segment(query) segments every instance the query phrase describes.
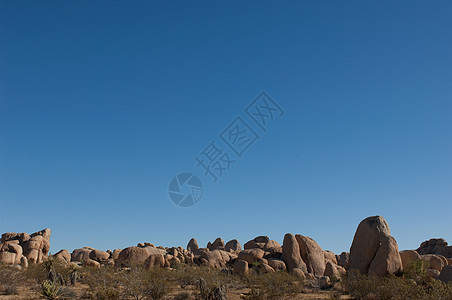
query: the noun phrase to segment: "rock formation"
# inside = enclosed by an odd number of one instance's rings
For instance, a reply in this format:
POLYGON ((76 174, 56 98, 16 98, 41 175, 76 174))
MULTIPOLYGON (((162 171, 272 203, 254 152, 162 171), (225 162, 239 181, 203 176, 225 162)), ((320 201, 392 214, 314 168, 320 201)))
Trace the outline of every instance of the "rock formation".
POLYGON ((51 232, 49 228, 45 229, 30 235, 26 233, 3 233, 0 240, 0 263, 9 264, 21 264, 21 260, 23 265, 30 263, 42 263, 47 256, 50 249, 50 240, 51 232), (27 263, 24 262, 26 258, 27 263))
POLYGON ((441 255, 447 258, 452 258, 452 246, 448 246, 448 244, 445 239, 440 238, 442 239, 431 239, 427 241, 424 241, 416 251, 421 255, 430 254, 434 254, 441 255))
POLYGON ((379 216, 365 218, 359 225, 355 234, 350 251, 348 269, 360 271, 363 274, 373 273, 380 276, 390 273, 395 273, 403 269, 401 260, 396 241, 391 235, 390 229, 388 224, 384 218, 379 216))

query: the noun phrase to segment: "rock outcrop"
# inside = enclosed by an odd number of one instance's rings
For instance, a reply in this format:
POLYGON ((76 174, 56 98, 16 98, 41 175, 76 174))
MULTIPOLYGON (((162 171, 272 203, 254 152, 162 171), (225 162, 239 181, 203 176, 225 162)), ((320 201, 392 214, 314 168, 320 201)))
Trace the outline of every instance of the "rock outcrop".
POLYGON ((348 269, 353 270, 357 270, 364 274, 373 273, 379 276, 391 273, 395 273, 403 269, 402 262, 395 239, 391 235, 390 229, 388 224, 384 218, 379 216, 365 218, 359 225, 355 234, 352 245, 350 249, 350 253, 348 269))
POLYGON ((416 250, 420 255, 433 254, 441 255, 447 258, 452 258, 452 246, 448 246, 448 244, 445 239, 439 238, 441 239, 431 239, 422 243, 421 243, 420 247, 416 250))
POLYGON ((225 245, 224 240, 220 237, 218 237, 211 245, 209 241, 210 247, 208 247, 210 251, 217 250, 224 250, 225 245))
POLYGON ((22 260, 22 265, 28 265, 28 263, 41 263, 47 258, 50 247, 50 240, 51 232, 49 228, 45 229, 30 235, 26 233, 13 233, 11 232, 2 234, 0 241, 0 263, 9 264, 15 264, 20 265, 22 260), (26 257, 27 264, 25 264, 25 260, 21 258, 26 257))
POLYGON ((225 251, 230 251, 234 252, 241 251, 242 249, 242 247, 239 241, 235 239, 228 241, 225 246, 225 251))
POLYGON ((249 271, 248 262, 243 260, 236 260, 234 264, 233 265, 233 270, 234 274, 241 274, 241 275, 249 273, 249 271))
POLYGON ((128 267, 132 266, 143 265, 149 257, 149 256, 157 254, 165 254, 166 252, 165 250, 156 248, 148 247, 143 247, 133 246, 124 249, 120 252, 117 261, 119 265, 128 266, 128 267))
POLYGON ((187 250, 191 251, 192 252, 193 252, 199 249, 199 246, 196 239, 194 238, 192 238, 189 242, 187 246, 187 250))
POLYGON ((282 254, 281 259, 285 262, 288 272, 292 272, 296 269, 300 269, 303 273, 307 273, 307 267, 304 261, 302 260, 298 243, 295 237, 291 233, 287 233, 285 236, 283 241, 282 254))
POLYGON ((319 277, 323 276, 325 271, 325 266, 326 268, 325 261, 324 252, 320 246, 310 237, 304 236, 297 234, 295 237, 298 243, 302 260, 305 262, 307 268, 307 272, 319 277))

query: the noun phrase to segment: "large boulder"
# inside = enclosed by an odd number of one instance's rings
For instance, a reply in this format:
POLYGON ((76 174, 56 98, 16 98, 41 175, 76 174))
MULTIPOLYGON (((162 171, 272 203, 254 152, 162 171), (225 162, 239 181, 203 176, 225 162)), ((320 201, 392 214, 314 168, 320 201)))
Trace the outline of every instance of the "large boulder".
POLYGON ((122 249, 114 249, 112 253, 111 254, 111 258, 115 261, 117 261, 119 257, 120 251, 121 253, 122 249))
POLYGON ((226 265, 230 262, 232 258, 236 258, 238 256, 234 256, 229 252, 227 252, 223 250, 219 250, 209 251, 208 249, 204 248, 200 248, 194 253, 195 255, 195 261, 199 264, 205 264, 212 267, 221 269, 222 268, 226 267, 226 265))
POLYGON ((224 250, 225 245, 224 240, 220 237, 218 237, 211 245, 209 249, 210 250, 212 251, 217 249, 222 250, 224 250))
POLYGON ((447 283, 452 282, 452 266, 445 266, 442 270, 440 274, 437 278, 438 279, 445 283, 447 283))
POLYGON ((108 261, 109 257, 110 259, 110 254, 107 252, 95 249, 89 253, 89 258, 100 263, 107 261, 108 261))
POLYGON ((267 252, 274 253, 278 248, 281 249, 281 245, 277 242, 273 240, 271 240, 266 236, 259 236, 251 240, 246 243, 245 242, 244 248, 245 250, 258 248, 263 250, 267 252))
POLYGON ((251 264, 258 261, 260 259, 264 257, 265 252, 261 249, 257 248, 252 248, 254 249, 249 249, 241 251, 238 255, 238 258, 236 259, 241 260, 249 262, 247 263, 250 264, 251 264))
POLYGON ((187 246, 187 250, 192 251, 190 252, 194 252, 199 249, 199 246, 195 238, 192 238, 189 242, 187 246))
POLYGON ((160 254, 164 255, 166 252, 166 250, 157 248, 147 247, 141 247, 133 246, 124 249, 120 252, 117 260, 119 265, 126 266, 134 266, 143 265, 150 255, 160 254))
POLYGON ((270 240, 267 236, 259 236, 245 243, 244 248, 245 250, 250 249, 256 248, 263 249, 263 248, 267 242, 268 243, 270 240))
POLYGON ((279 248, 282 246, 279 243, 273 240, 269 240, 268 242, 264 244, 263 250, 267 250, 266 251, 273 248, 279 248))
POLYGON ((233 272, 234 274, 238 274, 243 275, 249 273, 249 269, 248 262, 243 260, 236 260, 234 264, 233 265, 233 272))
POLYGON ((295 268, 301 269, 305 273, 307 273, 307 267, 305 263, 302 259, 299 246, 297 241, 295 237, 291 233, 287 233, 284 238, 283 242, 281 259, 285 262, 288 271, 292 273, 295 268))
POLYGON ((287 269, 285 264, 284 261, 283 261, 279 259, 272 258, 268 259, 268 261, 269 266, 270 266, 276 271, 286 271, 287 269))
POLYGON ((395 239, 391 237, 390 227, 384 218, 380 216, 373 216, 365 219, 360 223, 355 234, 350 250, 350 254, 348 266, 348 270, 357 270, 364 274, 368 274, 370 269, 375 274, 379 275, 393 273, 402 269, 402 263, 395 239))
POLYGON ((395 240, 392 236, 386 236, 382 238, 382 242, 376 254, 369 267, 369 274, 373 274, 379 276, 383 276, 387 274, 393 274, 402 270, 403 270, 402 262, 399 253, 398 246, 395 240))
POLYGON ((265 263, 261 263, 258 267, 258 272, 262 274, 270 273, 274 273, 275 271, 276 270, 269 265, 265 263))
POLYGON ((414 263, 421 260, 421 257, 418 252, 417 252, 413 250, 405 250, 400 252, 400 256, 402 261, 403 268, 405 269, 407 268, 414 263))
POLYGON ((94 260, 90 259, 87 260, 82 262, 84 263, 82 264, 84 267, 88 267, 99 268, 101 267, 100 263, 94 260))
POLYGON ((442 271, 443 267, 447 265, 447 260, 443 257, 439 255, 429 254, 425 255, 421 255, 421 258, 426 261, 429 269, 432 269, 437 270, 440 272, 442 271))
POLYGON ((76 249, 72 252, 71 257, 71 262, 82 262, 86 261, 90 259, 89 255, 94 248, 88 247, 84 247, 82 248, 76 249))
POLYGON ((163 254, 151 254, 146 260, 144 264, 144 268, 147 270, 151 270, 155 269, 162 268, 165 266, 165 259, 163 254))
POLYGON ((235 239, 228 241, 225 246, 225 251, 231 251, 235 252, 237 251, 241 251, 242 249, 241 245, 239 241, 235 239))
POLYGON ((323 275, 321 276, 327 276, 331 278, 332 277, 336 277, 336 278, 340 276, 339 272, 335 264, 329 261, 326 264, 325 271, 323 275))
POLYGON ((333 252, 328 250, 324 250, 323 252, 324 256, 325 264, 328 262, 332 262, 332 263, 337 265, 338 263, 338 256, 333 252))
POLYGON ((349 258, 349 253, 347 252, 342 252, 339 257, 338 264, 339 265, 346 269, 348 268, 349 258))
POLYGON ((0 246, 0 263, 5 264, 17 264, 17 265, 21 263, 21 258, 23 257, 23 253, 22 248, 19 244, 12 241, 8 241, 10 242, 1 243, 0 246))
POLYGON ((65 249, 62 249, 54 255, 52 256, 57 260, 58 260, 63 263, 68 264, 71 262, 71 255, 69 251, 65 249))
POLYGON ((307 268, 308 273, 311 273, 319 277, 323 276, 325 269, 325 262, 324 253, 321 247, 310 237, 304 236, 297 234, 295 237, 298 243, 300 250, 301 257, 305 263, 307 268))

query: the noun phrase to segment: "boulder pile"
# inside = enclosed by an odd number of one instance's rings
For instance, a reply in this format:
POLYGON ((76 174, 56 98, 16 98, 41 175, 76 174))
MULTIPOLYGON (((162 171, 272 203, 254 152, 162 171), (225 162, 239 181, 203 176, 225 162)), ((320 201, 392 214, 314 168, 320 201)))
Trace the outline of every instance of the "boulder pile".
MULTIPOLYGON (((266 236, 259 236, 247 242, 243 246, 235 239, 225 242, 220 236, 213 242, 208 242, 205 248, 201 248, 195 238, 191 239, 186 247, 157 247, 150 243, 142 243, 123 249, 118 249, 103 251, 88 246, 70 251, 63 249, 52 256, 64 264, 75 264, 87 267, 100 268, 104 266, 117 266, 122 268, 141 266, 148 270, 159 268, 172 268, 180 264, 197 265, 204 265, 225 270, 225 272, 243 275, 252 272, 262 273, 289 272, 299 277, 318 281, 322 286, 329 285, 333 278, 339 278, 349 270, 355 270, 365 274, 380 276, 397 273, 422 260, 427 267, 427 275, 445 282, 452 281, 452 249, 444 239, 433 239, 423 242, 417 250, 407 250, 399 252, 398 246, 385 219, 380 216, 372 216, 361 221, 357 229, 349 252, 343 252, 339 255, 323 249, 313 238, 299 234, 288 233, 284 236, 282 245, 266 236)), ((1 236, 0 251, 0 263, 27 267, 29 263, 41 263, 47 258, 50 247, 50 229, 45 229, 30 235, 26 233, 6 233, 1 236)))
POLYGON ((2 234, 0 241, 0 263, 5 264, 9 264, 20 265, 26 267, 30 263, 41 263, 46 259, 50 248, 50 239, 51 233, 50 229, 47 228, 33 234, 21 233, 14 233, 10 232, 2 234))

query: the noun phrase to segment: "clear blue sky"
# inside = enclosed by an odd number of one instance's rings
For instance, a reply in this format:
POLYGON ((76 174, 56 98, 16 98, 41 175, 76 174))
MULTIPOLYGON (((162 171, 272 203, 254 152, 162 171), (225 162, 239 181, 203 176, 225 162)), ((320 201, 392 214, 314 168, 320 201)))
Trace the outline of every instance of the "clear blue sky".
POLYGON ((237 238, 243 243, 261 234, 281 242, 286 232, 298 233, 312 237, 324 248, 339 252, 349 249, 357 224, 366 217, 379 214, 386 218, 401 249, 412 249, 428 238, 443 237, 452 243, 452 138, 452 5, 450 1, 288 1, 283 3, 263 1, 159 1, 0 1, 0 231, 33 232, 49 226, 52 230, 51 251, 89 246, 101 249, 121 248, 147 241, 164 246, 185 246, 192 236, 202 245, 220 236, 226 240, 237 238), (215 185, 196 166, 194 157, 226 128, 263 89, 285 110, 284 116, 272 123, 268 130, 215 185), (173 176, 184 171, 196 172, 202 180, 205 190, 201 201, 191 209, 180 209, 168 200, 167 185, 173 176))

